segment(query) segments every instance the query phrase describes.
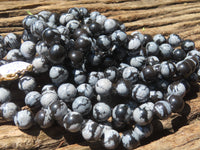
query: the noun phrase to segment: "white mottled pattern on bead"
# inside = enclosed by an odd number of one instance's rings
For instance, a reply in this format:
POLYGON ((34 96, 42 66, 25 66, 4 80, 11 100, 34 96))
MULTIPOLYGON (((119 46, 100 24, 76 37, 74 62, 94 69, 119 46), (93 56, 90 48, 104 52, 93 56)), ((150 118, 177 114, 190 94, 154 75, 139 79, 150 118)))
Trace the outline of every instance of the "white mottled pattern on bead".
POLYGON ((73 84, 69 83, 65 83, 61 84, 58 88, 57 92, 60 99, 64 100, 66 102, 72 102, 74 99, 77 93, 77 89, 76 88, 73 84))
POLYGON ((48 91, 43 94, 42 95, 40 101, 41 105, 45 108, 48 108, 49 105, 57 100, 58 100, 58 96, 57 93, 56 93, 53 91, 48 91))
POLYGON ((33 119, 30 111, 26 110, 22 110, 20 111, 15 115, 14 120, 15 125, 16 125, 21 129, 27 129, 31 127, 32 125, 32 119, 33 119))
POLYGON ((138 50, 138 49, 141 45, 141 41, 139 39, 135 38, 134 38, 130 40, 128 44, 128 49, 130 50, 134 50, 132 51, 137 50, 138 50))
POLYGON ((112 87, 112 82, 109 80, 105 78, 101 78, 103 79, 98 80, 95 85, 95 89, 97 93, 101 95, 105 95, 109 94, 112 87))
POLYGON ((14 115, 17 113, 17 105, 15 103, 11 102, 6 102, 8 103, 3 103, 0 107, 0 113, 2 109, 2 114, 4 119, 9 120, 13 120, 14 115))
POLYGON ((103 144, 105 148, 110 149, 114 149, 119 145, 120 141, 120 137, 119 133, 115 130, 111 129, 112 130, 106 130, 104 133, 103 144))

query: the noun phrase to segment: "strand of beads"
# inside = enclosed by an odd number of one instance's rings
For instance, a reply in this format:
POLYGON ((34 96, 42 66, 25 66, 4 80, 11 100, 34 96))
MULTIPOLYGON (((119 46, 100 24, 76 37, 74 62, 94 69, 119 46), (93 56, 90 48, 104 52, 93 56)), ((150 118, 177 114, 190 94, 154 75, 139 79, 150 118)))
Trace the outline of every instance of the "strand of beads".
POLYGON ((30 15, 24 18, 22 22, 24 31, 21 37, 11 33, 4 37, 0 37, 0 57, 5 59, 0 61, 0 104, 0 116, 15 123, 20 129, 25 130, 30 128, 36 123, 42 128, 47 128, 51 126, 56 122, 62 127, 71 132, 79 132, 86 141, 91 142, 101 141, 102 145, 108 149, 116 149, 121 142, 125 149, 133 149, 140 145, 140 141, 150 136, 153 131, 153 127, 151 123, 153 119, 167 119, 173 113, 181 112, 184 108, 184 97, 190 89, 190 86, 196 84, 200 76, 199 66, 200 52, 195 49, 195 43, 190 40, 183 40, 176 34, 172 34, 167 38, 161 34, 153 36, 146 34, 144 35, 138 32, 134 32, 130 35, 126 34, 124 25, 117 20, 110 19, 96 11, 91 13, 85 8, 70 8, 67 13, 59 14, 47 11, 43 11, 35 15, 30 15), (21 109, 14 103, 10 101, 16 99, 11 93, 14 87, 19 94, 23 90, 24 101, 23 104, 29 107, 29 109, 21 109), (9 81, 15 79, 18 83, 9 81))

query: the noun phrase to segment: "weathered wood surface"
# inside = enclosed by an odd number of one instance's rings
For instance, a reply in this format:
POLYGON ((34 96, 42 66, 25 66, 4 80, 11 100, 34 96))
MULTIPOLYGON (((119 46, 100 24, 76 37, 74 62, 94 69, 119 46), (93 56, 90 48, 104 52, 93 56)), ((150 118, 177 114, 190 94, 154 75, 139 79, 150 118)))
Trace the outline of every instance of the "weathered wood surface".
MULTIPOLYGON (((199 25, 200 21, 200 1, 196 0, 139 0, 135 1, 129 0, 79 0, 76 1, 72 0, 63 1, 65 0, 22 0, 18 1, 10 0, 0 0, 0 34, 5 35, 10 32, 14 32, 21 35, 23 29, 21 25, 22 20, 27 14, 27 10, 34 14, 44 10, 48 10, 60 13, 65 12, 72 7, 85 7, 92 11, 99 11, 108 17, 118 19, 125 23, 128 34, 135 30, 153 35, 161 33, 167 36, 172 33, 176 33, 185 39, 191 39, 195 41, 197 49, 200 49, 200 29, 199 25)), ((158 150, 168 150, 172 149, 176 150, 181 149, 191 149, 196 150, 200 149, 200 123, 199 119, 200 113, 200 93, 196 94, 193 92, 185 98, 187 104, 182 114, 173 114, 170 119, 160 122, 153 122, 155 127, 153 136, 141 142, 141 146, 137 150, 158 150)), ((0 117, 0 149, 54 149, 59 148, 59 150, 69 150, 78 149, 82 150, 95 149, 103 149, 99 143, 88 143, 83 140, 79 134, 74 134, 66 132, 63 128, 56 126, 46 130, 41 130, 36 127, 25 132, 19 130, 9 122, 4 121, 0 117)))

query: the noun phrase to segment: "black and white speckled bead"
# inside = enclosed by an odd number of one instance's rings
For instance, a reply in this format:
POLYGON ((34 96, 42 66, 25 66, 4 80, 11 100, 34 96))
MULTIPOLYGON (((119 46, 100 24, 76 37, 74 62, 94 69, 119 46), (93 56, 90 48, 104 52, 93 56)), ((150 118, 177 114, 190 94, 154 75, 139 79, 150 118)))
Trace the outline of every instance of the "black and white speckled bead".
POLYGON ((129 82, 124 80, 125 79, 120 79, 120 81, 119 79, 115 85, 114 84, 114 89, 116 93, 117 94, 121 96, 125 96, 124 97, 129 95, 130 94, 130 90, 131 86, 129 82))
POLYGON ((87 78, 86 75, 86 73, 81 69, 75 69, 73 72, 74 78, 74 82, 79 85, 85 82, 87 78))
POLYGON ((130 65, 133 67, 137 67, 135 68, 141 69, 144 64, 145 64, 146 60, 147 59, 143 56, 135 56, 137 57, 132 57, 130 60, 130 65))
POLYGON ((59 98, 66 102, 73 102, 77 94, 77 90, 75 86, 73 84, 69 83, 64 83, 59 86, 57 91, 59 98))
POLYGON ((135 31, 131 33, 131 36, 140 40, 142 44, 144 41, 144 36, 141 32, 137 31, 135 31))
POLYGON ((141 105, 135 109, 134 110, 132 116, 133 114, 133 118, 135 122, 139 125, 143 126, 148 124, 152 121, 154 113, 153 111, 154 105, 152 102, 148 102, 146 103, 145 103, 141 105))
POLYGON ((23 92, 28 92, 34 90, 34 89, 36 86, 36 82, 34 78, 30 76, 25 76, 21 78, 18 83, 18 87, 19 89, 25 91, 23 92))
POLYGON ((63 15, 62 13, 59 19, 60 24, 63 25, 67 25, 65 24, 69 22, 69 21, 74 19, 75 17, 71 14, 67 13, 63 13, 63 15))
POLYGON ((33 71, 36 73, 43 73, 48 71, 49 67, 48 63, 46 58, 42 56, 37 56, 39 57, 35 57, 32 62, 33 67, 33 71))
POLYGON ((153 128, 152 124, 148 124, 144 126, 139 126, 141 125, 136 124, 133 132, 134 132, 138 135, 139 139, 140 140, 141 140, 148 137, 152 134, 153 130, 153 128))
POLYGON ((38 16, 39 20, 40 18, 39 17, 42 17, 42 20, 48 21, 48 19, 52 13, 53 12, 47 11, 43 10, 45 11, 41 11, 37 14, 38 16))
POLYGON ((29 30, 24 29, 24 31, 23 31, 21 39, 24 41, 30 41, 37 42, 37 38, 33 36, 29 30))
POLYGON ((46 28, 47 28, 48 25, 44 22, 46 21, 38 20, 36 21, 32 24, 31 23, 30 30, 31 32, 34 37, 41 38, 43 30, 46 28))
POLYGON ((129 123, 130 119, 131 119, 132 111, 128 105, 124 104, 119 104, 115 106, 112 111, 112 118, 115 122, 120 123, 129 123))
POLYGON ((63 121, 63 125, 65 129, 71 132, 76 132, 80 131, 82 126, 83 120, 83 118, 81 114, 77 112, 70 112, 64 116, 63 121))
POLYGON ((172 111, 170 103, 166 101, 162 100, 161 101, 157 101, 154 106, 154 111, 157 116, 161 119, 166 119, 171 115, 172 111))
POLYGON ((156 56, 151 56, 147 57, 147 64, 152 66, 159 63, 160 61, 158 57, 156 56))
POLYGON ((41 110, 37 112, 34 118, 34 121, 42 128, 49 128, 54 122, 53 118, 51 116, 51 111, 48 109, 46 109, 42 108, 41 110))
POLYGON ((159 54, 159 48, 157 43, 152 41, 153 42, 148 42, 146 46, 146 55, 149 56, 153 55, 156 56, 159 54))
POLYGON ((96 11, 92 11, 94 12, 91 12, 89 17, 90 17, 91 20, 95 21, 96 17, 99 15, 101 15, 100 12, 96 11))
POLYGON ((123 147, 127 149, 127 150, 131 150, 139 146, 140 144, 139 140, 132 135, 136 135, 132 133, 134 132, 129 130, 125 132, 124 132, 122 136, 122 141, 123 147))
POLYGON ((12 102, 7 102, 3 103, 0 107, 0 116, 1 116, 5 119, 11 121, 15 118, 14 117, 18 110, 18 108, 16 104, 12 102))
POLYGON ((86 121, 83 125, 81 132, 82 135, 85 140, 91 142, 95 141, 99 141, 102 135, 103 129, 103 125, 99 125, 99 124, 91 120, 87 120, 89 121, 86 121))
POLYGON ((159 45, 160 45, 166 42, 166 38, 161 34, 156 34, 153 38, 154 42, 155 42, 159 45))
POLYGON ((66 68, 62 66, 52 66, 49 72, 49 77, 50 77, 52 82, 56 85, 58 86, 62 83, 66 81, 68 78, 69 73, 68 72, 66 68))
POLYGON ((94 71, 90 72, 90 73, 88 77, 88 82, 91 86, 95 86, 96 82, 100 79, 104 78, 104 73, 102 72, 97 72, 94 71))
POLYGON ((104 72, 105 76, 105 78, 109 79, 112 83, 113 82, 118 78, 119 74, 116 67, 114 66, 106 68, 104 72))
POLYGON ((195 49, 195 43, 191 40, 184 40, 181 44, 181 48, 185 51, 187 52, 195 49))
POLYGON ((164 43, 159 46, 160 55, 166 60, 172 57, 172 55, 173 49, 171 45, 167 43, 164 43))
MULTIPOLYGON (((195 65, 197 69, 199 67, 200 53, 200 52, 196 50, 194 50, 194 53, 199 52, 197 54, 193 54, 186 56, 185 60, 186 59, 187 59, 191 60, 195 65)), ((187 53, 188 54, 193 51, 193 50, 187 53)))
POLYGON ((59 100, 58 99, 58 96, 56 92, 54 91, 49 90, 43 93, 42 94, 41 99, 40 97, 40 101, 41 105, 45 108, 48 108, 49 105, 55 101, 59 100))
POLYGON ((75 7, 73 7, 69 9, 68 12, 68 13, 73 15, 75 18, 79 18, 79 8, 75 7))
POLYGON ((164 61, 160 64, 160 74, 165 78, 169 78, 173 76, 176 72, 176 68, 174 64, 172 62, 164 61))
POLYGON ((56 94, 56 87, 54 85, 50 84, 47 84, 43 86, 41 92, 41 94, 45 94, 43 93, 50 91, 54 91, 56 94))
POLYGON ((107 18, 106 16, 102 15, 97 15, 95 19, 95 22, 101 25, 102 26, 103 26, 105 21, 107 18))
POLYGON ((36 52, 35 45, 35 43, 31 41, 26 41, 22 43, 20 47, 20 51, 23 56, 27 59, 30 59, 34 57, 36 52))
POLYGON ((25 129, 29 129, 33 124, 33 118, 32 113, 28 110, 20 110, 22 111, 18 111, 14 117, 14 122, 17 127, 18 125, 18 128, 23 130, 25 129))
POLYGON ((80 22, 77 20, 69 20, 71 21, 67 22, 66 26, 68 30, 72 33, 78 28, 80 27, 80 22))
POLYGON ((7 102, 9 102, 11 99, 11 93, 9 89, 2 87, 0 87, 0 104, 7 102))
POLYGON ((111 116, 111 110, 110 106, 102 102, 98 102, 100 103, 96 103, 93 107, 93 116, 96 120, 100 122, 105 121, 111 116))
POLYGON ((19 49, 20 47, 21 42, 19 37, 15 34, 14 33, 10 33, 6 35, 3 40, 5 48, 8 50, 13 49, 19 49))
POLYGON ((164 96, 162 92, 160 91, 151 90, 150 92, 150 96, 149 97, 150 101, 154 103, 160 100, 162 100, 164 96))
POLYGON ((72 106, 73 111, 81 113, 83 116, 89 114, 92 108, 92 105, 90 99, 84 96, 80 96, 78 97, 73 101, 72 106))
POLYGON ((117 29, 118 27, 118 26, 117 22, 113 19, 106 19, 104 22, 104 28, 106 33, 111 33, 117 29))
POLYGON ((189 58, 186 58, 184 61, 190 65, 191 69, 191 73, 193 73, 196 69, 198 65, 199 61, 198 63, 198 59, 197 61, 192 58, 196 58, 194 56, 189 58))
POLYGON ((126 43, 127 39, 127 34, 124 32, 120 30, 118 30, 114 31, 111 35, 111 39, 114 44, 119 45, 124 45, 122 44, 126 43))
POLYGON ((27 93, 25 97, 25 104, 30 107, 32 108, 36 108, 40 107, 40 102, 41 94, 39 92, 35 91, 30 91, 32 92, 27 93))
POLYGON ((138 49, 139 50, 141 46, 141 41, 137 38, 133 38, 129 40, 127 47, 129 51, 133 52, 134 55, 135 53, 135 55, 139 53, 138 49))
POLYGON ((84 96, 89 98, 89 99, 93 97, 94 95, 93 89, 91 85, 86 83, 82 83, 84 84, 80 84, 77 88, 77 91, 79 96, 84 96))
POLYGON ((109 94, 110 94, 112 87, 112 82, 109 80, 105 78, 101 78, 103 79, 98 80, 95 85, 95 90, 97 94, 105 96, 109 94))
POLYGON ((177 112, 181 112, 184 108, 185 104, 185 101, 183 100, 184 99, 179 96, 173 95, 171 95, 166 98, 166 99, 171 105, 172 112, 177 113, 177 112))
POLYGON ((186 93, 186 89, 185 85, 181 82, 179 81, 177 81, 172 83, 167 87, 167 91, 169 95, 174 95, 179 96, 183 98, 184 97, 186 93))
POLYGON ((169 44, 173 46, 174 47, 176 47, 180 45, 182 40, 181 39, 177 34, 170 34, 167 40, 169 44))
POLYGON ((22 24, 24 28, 29 30, 31 25, 36 21, 38 20, 36 16, 32 15, 29 15, 27 16, 23 19, 22 24))
POLYGON ((122 75, 123 79, 133 84, 137 82, 139 77, 139 72, 137 68, 133 67, 127 67, 123 70, 122 75))
POLYGON ((107 129, 109 130, 105 130, 103 133, 102 138, 102 145, 107 149, 116 149, 120 143, 121 142, 121 138, 119 134, 116 130, 112 129, 107 129))
POLYGON ((143 103, 147 101, 149 99, 150 91, 148 87, 146 85, 142 84, 137 84, 133 85, 132 93, 132 96, 133 100, 134 100, 139 103, 143 103))
POLYGON ((48 57, 49 55, 49 49, 46 43, 42 41, 38 41, 35 47, 37 53, 42 56, 48 57))
POLYGON ((63 118, 63 117, 71 111, 67 106, 62 100, 59 100, 55 101, 49 105, 48 109, 52 110, 51 111, 52 117, 57 121, 62 124, 63 118))
POLYGON ((19 49, 13 49, 9 51, 8 52, 6 56, 6 60, 11 61, 20 61, 24 60, 24 56, 23 58, 22 54, 19 49))
POLYGON ((96 45, 101 49, 105 51, 108 51, 111 47, 111 40, 109 36, 105 35, 101 35, 97 38, 96 43, 96 45))
POLYGON ((79 18, 81 18, 81 19, 86 17, 89 16, 89 13, 87 8, 81 7, 79 9, 79 18))

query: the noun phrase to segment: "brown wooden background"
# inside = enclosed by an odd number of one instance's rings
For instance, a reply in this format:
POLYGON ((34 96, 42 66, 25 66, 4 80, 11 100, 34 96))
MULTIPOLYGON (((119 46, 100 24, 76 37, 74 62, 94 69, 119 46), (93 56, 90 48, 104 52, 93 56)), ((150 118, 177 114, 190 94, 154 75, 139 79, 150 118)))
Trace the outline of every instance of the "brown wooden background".
MULTIPOLYGON (((98 11, 110 18, 114 18, 124 22, 128 33, 136 30, 146 34, 147 33, 153 35, 161 33, 167 36, 172 33, 179 34, 184 39, 191 39, 195 41, 197 50, 200 49, 200 0, 99 0, 27 0, 0 0, 0 34, 5 35, 10 32, 14 32, 21 35, 23 29, 21 23, 22 19, 27 15, 27 10, 34 14, 44 10, 49 10, 53 12, 59 12, 57 13, 65 12, 72 7, 85 7, 92 11, 98 11)), ((198 91, 199 85, 192 87, 192 92, 186 98, 186 102, 187 104, 182 114, 173 114, 170 119, 160 122, 153 122, 154 126, 154 134, 149 138, 141 142, 141 146, 137 150, 184 150, 200 150, 200 106, 199 91, 196 95, 194 91, 198 91)), ((0 149, 54 149, 59 148, 59 150, 68 150, 79 149, 83 150, 90 149, 103 149, 99 143, 88 143, 83 140, 79 134, 72 134, 65 131, 61 128, 55 126, 46 130, 41 130, 35 127, 32 129, 25 132, 19 130, 9 122, 6 122, 0 118, 0 149)))

